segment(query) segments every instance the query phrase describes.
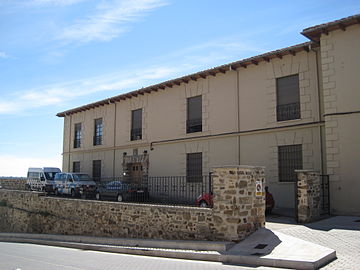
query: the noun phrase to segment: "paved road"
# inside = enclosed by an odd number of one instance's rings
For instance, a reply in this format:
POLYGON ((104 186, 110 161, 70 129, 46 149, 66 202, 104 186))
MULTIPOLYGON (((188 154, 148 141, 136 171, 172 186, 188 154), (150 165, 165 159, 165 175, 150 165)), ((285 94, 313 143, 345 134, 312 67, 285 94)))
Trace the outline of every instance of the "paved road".
MULTIPOLYGON (((178 270, 213 270, 217 269, 226 270, 232 270, 253 269, 255 268, 230 265, 225 265, 220 263, 160 258, 156 257, 139 256, 119 254, 101 252, 87 251, 75 249, 36 245, 30 244, 8 243, 0 242, 0 270, 100 270, 113 270, 117 269, 126 270, 136 270, 140 269, 153 270, 169 269, 178 270)), ((275 269, 273 268, 259 267, 258 269, 275 269)))
POLYGON ((339 216, 308 224, 302 225, 298 225, 294 224, 293 219, 280 217, 268 217, 266 227, 270 229, 279 231, 286 234, 336 250, 337 255, 337 259, 322 268, 328 270, 346 270, 355 270, 360 269, 360 217, 339 216))

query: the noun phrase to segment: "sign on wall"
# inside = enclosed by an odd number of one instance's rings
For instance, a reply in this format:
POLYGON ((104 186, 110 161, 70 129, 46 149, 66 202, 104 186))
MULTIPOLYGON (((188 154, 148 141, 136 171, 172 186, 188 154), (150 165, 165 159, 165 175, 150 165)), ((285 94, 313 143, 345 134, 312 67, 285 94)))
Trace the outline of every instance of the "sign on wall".
POLYGON ((256 180, 256 196, 262 196, 263 194, 263 185, 261 180, 256 180))

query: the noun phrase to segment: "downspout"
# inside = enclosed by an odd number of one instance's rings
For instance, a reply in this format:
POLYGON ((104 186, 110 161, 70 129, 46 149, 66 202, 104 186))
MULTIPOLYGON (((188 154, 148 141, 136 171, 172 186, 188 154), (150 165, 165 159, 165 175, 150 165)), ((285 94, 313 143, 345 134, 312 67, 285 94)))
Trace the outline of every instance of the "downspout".
MULTIPOLYGON (((311 47, 311 50, 315 52, 316 58, 316 71, 317 77, 316 75, 317 81, 318 95, 318 99, 319 117, 319 121, 323 120, 322 119, 321 110, 322 109, 321 102, 321 90, 320 79, 319 72, 320 74, 319 65, 319 55, 317 50, 311 47)), ((324 152, 323 145, 323 133, 321 125, 319 126, 320 148, 320 158, 321 170, 321 174, 324 174, 324 163, 323 156, 324 152)))
MULTIPOLYGON (((72 114, 70 114, 70 121, 69 136, 69 141, 68 150, 69 154, 68 161, 68 170, 66 170, 70 172, 71 170, 70 166, 71 162, 70 163, 71 151, 70 153, 71 149, 71 145, 72 139, 71 141, 72 129, 72 114)), ((65 116, 66 118, 66 115, 65 116)))
POLYGON ((115 178, 115 166, 116 150, 116 124, 117 120, 116 122, 117 111, 117 107, 116 104, 117 104, 115 101, 114 106, 115 106, 114 111, 114 122, 113 129, 114 127, 113 138, 113 144, 114 148, 113 155, 113 178, 115 178))
MULTIPOLYGON (((240 98, 239 78, 239 71, 240 70, 236 69, 237 89, 237 131, 240 132, 240 98)), ((242 165, 240 164, 241 158, 240 141, 240 136, 237 136, 238 144, 238 165, 242 165)))

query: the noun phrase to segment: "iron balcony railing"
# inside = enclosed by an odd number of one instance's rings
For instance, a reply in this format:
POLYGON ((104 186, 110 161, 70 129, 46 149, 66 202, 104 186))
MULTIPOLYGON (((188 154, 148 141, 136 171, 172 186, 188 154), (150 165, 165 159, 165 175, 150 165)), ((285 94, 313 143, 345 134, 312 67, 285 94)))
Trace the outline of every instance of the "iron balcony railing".
POLYGON ((74 139, 74 148, 80 148, 81 146, 81 139, 74 139))
POLYGON ((202 119, 191 119, 187 120, 187 133, 201 132, 202 130, 202 119))
POLYGON ((94 146, 98 145, 102 145, 102 136, 94 136, 93 139, 93 144, 94 146))
POLYGON ((131 129, 131 139, 132 141, 137 140, 141 140, 142 138, 142 128, 133 128, 135 129, 131 129))
POLYGON ((277 106, 277 121, 283 121, 296 119, 300 119, 300 104, 301 103, 297 102, 295 103, 280 105, 277 106))

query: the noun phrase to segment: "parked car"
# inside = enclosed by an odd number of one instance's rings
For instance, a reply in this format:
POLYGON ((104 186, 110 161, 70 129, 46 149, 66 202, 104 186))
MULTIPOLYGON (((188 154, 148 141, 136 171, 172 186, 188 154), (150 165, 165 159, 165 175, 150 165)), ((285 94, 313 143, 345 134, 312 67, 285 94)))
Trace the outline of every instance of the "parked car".
POLYGON ((198 196, 195 202, 195 205, 201 207, 213 207, 213 196, 212 192, 208 193, 204 193, 198 196))
POLYGON ((52 167, 46 167, 42 168, 29 168, 28 171, 27 175, 26 188, 29 190, 46 191, 44 192, 50 193, 54 192, 54 187, 55 185, 54 178, 56 174, 61 172, 62 171, 58 168, 52 167))
POLYGON ((71 197, 80 197, 84 198, 89 197, 94 197, 96 193, 96 183, 92 180, 88 174, 78 173, 57 173, 55 176, 55 195, 71 195, 71 197))
POLYGON ((126 201, 144 201, 149 198, 149 194, 147 188, 136 187, 136 186, 130 183, 127 183, 123 181, 112 181, 100 186, 97 189, 96 196, 96 200, 107 199, 115 200, 119 202, 126 201))

